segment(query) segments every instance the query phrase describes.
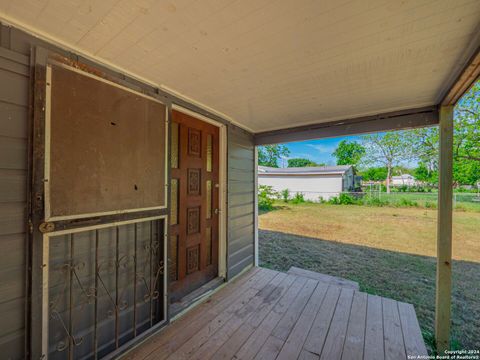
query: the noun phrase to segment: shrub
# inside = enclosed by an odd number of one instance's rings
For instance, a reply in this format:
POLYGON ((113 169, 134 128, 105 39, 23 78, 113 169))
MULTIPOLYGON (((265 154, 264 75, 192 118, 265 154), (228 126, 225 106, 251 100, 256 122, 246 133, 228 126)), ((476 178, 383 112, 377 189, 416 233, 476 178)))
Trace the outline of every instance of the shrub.
POLYGON ((391 187, 391 192, 406 192, 410 189, 409 188, 408 186, 403 184, 404 185, 395 186, 391 187))
POLYGON ((418 186, 412 186, 410 187, 405 191, 410 192, 416 192, 423 193, 427 192, 430 193, 434 190, 432 187, 420 185, 416 185, 418 186))
POLYGON ((258 194, 258 208, 261 210, 271 210, 273 209, 273 205, 276 194, 276 193, 271 186, 263 185, 259 185, 258 194))
POLYGON ((347 205, 358 204, 359 200, 353 196, 347 193, 342 193, 337 197, 333 197, 328 200, 329 205, 330 204, 337 205, 347 205))
POLYGON ((400 198, 400 199, 395 205, 399 207, 418 207, 418 203, 415 201, 410 200, 405 198, 400 198))
POLYGON ((389 201, 385 199, 380 199, 382 198, 367 196, 369 197, 365 197, 362 201, 364 205, 369 206, 379 206, 379 207, 383 206, 387 206, 389 205, 389 201))
POLYGON ((305 201, 303 193, 297 192, 294 196, 291 202, 294 204, 298 204, 306 202, 305 201))
POLYGON ((329 204, 336 205, 340 205, 340 201, 339 197, 332 197, 326 202, 329 204))
POLYGON ((436 203, 428 201, 426 201, 424 205, 425 207, 426 208, 431 209, 435 209, 437 208, 436 203))
POLYGON ((345 205, 349 205, 354 204, 357 202, 356 198, 349 194, 345 193, 341 193, 339 197, 339 200, 340 204, 345 205))
POLYGON ((281 191, 280 196, 282 200, 286 203, 287 203, 290 198, 290 191, 287 189, 285 189, 281 191))

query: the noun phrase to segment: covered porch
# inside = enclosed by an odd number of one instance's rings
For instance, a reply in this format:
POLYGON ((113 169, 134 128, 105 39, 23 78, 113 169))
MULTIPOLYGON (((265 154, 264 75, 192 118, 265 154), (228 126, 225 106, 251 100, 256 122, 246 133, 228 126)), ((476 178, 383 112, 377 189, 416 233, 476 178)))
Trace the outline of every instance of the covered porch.
POLYGON ((204 300, 192 310, 175 320, 169 327, 150 338, 126 355, 124 359, 302 359, 366 359, 404 359, 408 356, 421 357, 427 354, 413 305, 361 292, 354 283, 293 267, 287 274, 255 266, 204 300))
POLYGON ((0 266, 0 317, 5 320, 0 329, 0 353, 11 359, 93 359, 123 356, 138 359, 174 358, 395 359, 427 354, 413 306, 364 293, 345 281, 293 271, 287 274, 258 267, 257 146, 337 136, 436 126, 440 129, 435 340, 439 354, 450 348, 451 303, 453 110, 456 103, 480 75, 480 1, 354 1, 189 1, 32 1, 0 0, 0 236, 6 250, 0 266), (177 315, 175 285, 184 290, 178 298, 200 288, 213 278, 218 287, 203 294, 184 311, 177 315), (64 190, 49 187, 65 178, 66 168, 70 176, 64 190), (61 126, 61 132, 50 132, 51 124, 61 126), (78 134, 75 148, 69 139, 78 134))

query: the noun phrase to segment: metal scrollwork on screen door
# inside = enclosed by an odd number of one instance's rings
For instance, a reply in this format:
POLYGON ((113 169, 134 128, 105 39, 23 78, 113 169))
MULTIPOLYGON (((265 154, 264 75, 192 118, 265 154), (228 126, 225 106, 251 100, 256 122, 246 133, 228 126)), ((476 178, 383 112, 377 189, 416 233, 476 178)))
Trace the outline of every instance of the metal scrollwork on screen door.
MULTIPOLYGON (((107 313, 107 318, 115 318, 115 337, 118 348, 118 330, 119 314, 129 308, 127 292, 133 288, 134 327, 136 336, 136 325, 137 291, 143 288, 143 301, 146 303, 150 302, 150 327, 154 322, 153 301, 158 300, 160 296, 160 279, 164 269, 160 241, 152 238, 137 247, 137 232, 135 227, 134 254, 120 254, 118 247, 118 238, 116 244, 116 253, 113 259, 111 255, 106 259, 100 259, 98 248, 98 231, 96 235, 95 265, 90 261, 91 269, 95 268, 95 276, 88 276, 87 280, 83 279, 88 268, 86 263, 72 256, 66 261, 51 268, 51 276, 57 277, 60 291, 49 303, 50 319, 59 324, 64 337, 56 343, 55 348, 58 352, 69 350, 69 358, 73 357, 73 348, 83 344, 84 338, 75 334, 75 324, 77 319, 87 313, 85 309, 87 305, 95 305, 96 310, 99 297, 106 296, 111 307, 107 313), (125 274, 132 272, 133 276, 132 282, 120 286, 118 280, 121 271, 125 274), (111 289, 108 285, 114 278, 115 288, 111 289), (136 252, 141 249, 146 253, 139 257, 136 252)), ((98 315, 95 309, 95 317, 93 327, 97 328, 98 315)), ((94 339, 95 346, 94 353, 97 352, 98 339, 94 339)), ((73 249, 73 234, 70 234, 70 245, 73 249)), ((72 249, 70 255, 74 255, 72 249)), ((98 336, 95 329, 95 337, 98 336)))

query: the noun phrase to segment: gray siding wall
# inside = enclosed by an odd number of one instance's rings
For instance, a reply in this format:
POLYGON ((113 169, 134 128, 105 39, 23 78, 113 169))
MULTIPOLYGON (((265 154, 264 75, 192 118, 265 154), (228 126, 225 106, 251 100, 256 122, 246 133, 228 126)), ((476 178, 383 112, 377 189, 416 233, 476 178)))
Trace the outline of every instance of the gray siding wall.
POLYGON ((1 321, 0 332, 0 357, 6 359, 24 359, 25 325, 25 293, 26 223, 27 156, 29 80, 29 61, 28 57, 0 47, 0 200, 0 317, 1 321))
POLYGON ((254 219, 255 215, 254 208, 255 204, 254 191, 255 186, 254 177, 255 149, 253 136, 247 132, 235 126, 230 126, 228 133, 228 226, 227 265, 228 270, 227 275, 229 279, 236 275, 248 266, 253 264, 254 260, 254 219))

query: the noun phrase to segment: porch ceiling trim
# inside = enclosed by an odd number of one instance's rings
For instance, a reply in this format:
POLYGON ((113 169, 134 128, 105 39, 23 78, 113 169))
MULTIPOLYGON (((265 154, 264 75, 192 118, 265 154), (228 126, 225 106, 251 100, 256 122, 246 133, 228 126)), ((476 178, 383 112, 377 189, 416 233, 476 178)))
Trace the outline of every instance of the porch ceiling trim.
POLYGON ((458 62, 460 65, 457 71, 452 71, 452 75, 451 80, 446 82, 446 87, 440 94, 438 103, 445 106, 450 105, 455 105, 458 100, 469 90, 480 76, 480 24, 476 30, 473 38, 464 53, 464 59, 458 62))
POLYGON ((446 94, 441 103, 443 105, 455 105, 460 98, 472 87, 475 82, 480 76, 480 45, 476 52, 471 58, 459 76, 454 84, 446 94))
POLYGON ((425 127, 437 125, 439 122, 438 110, 437 106, 430 106, 380 114, 317 124, 290 128, 272 131, 263 132, 255 134, 255 145, 261 145, 308 140, 333 137, 394 130, 409 129, 419 127, 425 127))

